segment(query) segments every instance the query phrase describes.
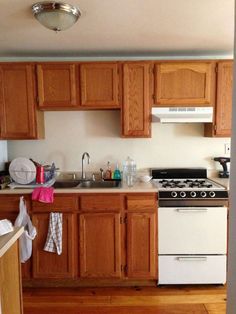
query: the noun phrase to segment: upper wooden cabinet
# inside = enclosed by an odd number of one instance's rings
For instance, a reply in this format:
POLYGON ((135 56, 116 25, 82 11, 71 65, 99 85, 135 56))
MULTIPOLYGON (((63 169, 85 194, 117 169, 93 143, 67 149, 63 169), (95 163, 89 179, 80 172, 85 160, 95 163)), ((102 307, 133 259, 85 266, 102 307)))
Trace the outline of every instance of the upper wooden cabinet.
POLYGON ((216 127, 215 134, 219 136, 231 136, 231 130, 232 108, 232 103, 233 81, 233 61, 218 62, 217 80, 217 84, 216 107, 216 127))
POLYGON ((122 118, 122 137, 151 137, 151 101, 150 80, 151 64, 147 62, 131 62, 129 63, 125 63, 123 67, 123 95, 122 118))
POLYGON ((64 63, 45 63, 37 64, 37 70, 38 92, 38 102, 40 109, 51 110, 56 109, 54 110, 67 109, 65 110, 74 109, 78 109, 79 101, 77 91, 77 83, 78 75, 76 75, 77 67, 77 63, 64 63))
POLYGON ((214 86, 215 70, 215 62, 192 62, 182 61, 180 62, 160 62, 155 65, 155 106, 179 106, 183 105, 194 106, 201 106, 212 105, 212 96, 214 92, 214 86))
POLYGON ((232 114, 233 80, 233 60, 226 60, 217 62, 216 92, 216 102, 214 118, 213 123, 205 124, 205 136, 212 137, 231 137, 231 124, 232 114))
POLYGON ((35 86, 34 65, 27 63, 1 63, 0 66, 0 139, 35 139, 44 137, 44 128, 43 113, 37 111, 36 107, 35 90, 35 86))
POLYGON ((112 62, 108 63, 98 62, 100 63, 94 62, 95 63, 89 62, 91 63, 80 63, 80 82, 81 102, 81 106, 85 107, 98 109, 117 108, 120 106, 119 99, 119 75, 118 70, 119 68, 118 63, 114 63, 112 62))

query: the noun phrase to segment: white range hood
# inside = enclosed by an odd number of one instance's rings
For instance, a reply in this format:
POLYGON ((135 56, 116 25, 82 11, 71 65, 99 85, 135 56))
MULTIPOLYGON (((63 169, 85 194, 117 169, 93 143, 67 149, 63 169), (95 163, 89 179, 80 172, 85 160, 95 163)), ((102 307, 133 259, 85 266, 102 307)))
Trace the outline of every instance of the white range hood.
POLYGON ((171 123, 195 123, 212 122, 213 120, 213 107, 153 107, 152 110, 152 122, 171 123))

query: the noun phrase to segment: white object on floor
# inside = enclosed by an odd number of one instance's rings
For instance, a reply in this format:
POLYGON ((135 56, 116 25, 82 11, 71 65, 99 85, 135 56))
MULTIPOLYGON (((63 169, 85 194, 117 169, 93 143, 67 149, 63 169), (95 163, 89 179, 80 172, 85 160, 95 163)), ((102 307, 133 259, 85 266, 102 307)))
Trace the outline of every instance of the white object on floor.
POLYGON ((62 213, 57 213, 51 212, 50 215, 48 232, 46 242, 44 248, 45 251, 51 252, 55 252, 59 255, 63 254, 62 253, 62 213))
POLYGON ((14 230, 13 227, 12 223, 7 219, 2 219, 4 220, 0 220, 0 236, 1 236, 8 233, 13 231, 14 230))

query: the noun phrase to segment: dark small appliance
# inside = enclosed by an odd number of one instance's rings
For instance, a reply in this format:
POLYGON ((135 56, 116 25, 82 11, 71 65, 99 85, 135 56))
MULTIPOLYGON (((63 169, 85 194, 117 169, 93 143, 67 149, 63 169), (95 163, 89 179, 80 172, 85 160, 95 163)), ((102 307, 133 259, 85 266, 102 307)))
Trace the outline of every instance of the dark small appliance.
POLYGON ((219 171, 219 177, 222 178, 229 178, 229 172, 227 167, 227 163, 230 162, 230 158, 228 157, 215 157, 214 160, 215 161, 219 162, 223 168, 223 171, 219 171))

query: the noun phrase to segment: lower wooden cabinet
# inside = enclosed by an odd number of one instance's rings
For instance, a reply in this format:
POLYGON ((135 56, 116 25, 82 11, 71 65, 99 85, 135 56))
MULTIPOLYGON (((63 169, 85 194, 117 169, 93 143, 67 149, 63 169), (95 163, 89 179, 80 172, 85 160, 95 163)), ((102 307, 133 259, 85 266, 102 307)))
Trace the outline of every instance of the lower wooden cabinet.
POLYGON ((157 275, 157 250, 156 245, 157 241, 156 226, 156 213, 128 213, 127 226, 127 274, 128 278, 151 279, 155 279, 157 275))
MULTIPOLYGON (((155 193, 130 193, 126 194, 120 193, 88 193, 81 195, 60 193, 55 195, 53 204, 47 204, 34 201, 30 202, 30 194, 26 199, 27 205, 30 210, 33 224, 37 230, 37 235, 33 242, 33 254, 31 260, 23 265, 22 271, 23 279, 27 279, 31 285, 63 284, 63 282, 77 284, 95 279, 98 285, 103 279, 108 283, 141 280, 141 282, 157 279, 157 231, 156 214, 157 210, 155 193), (47 238, 50 212, 62 212, 63 216, 62 254, 52 253, 43 250, 47 238)), ((19 200, 19 195, 0 195, 0 219, 7 218, 14 222, 18 212, 19 200)))
POLYGON ((86 213, 80 215, 80 277, 101 278, 121 278, 121 236, 120 213, 86 213))
POLYGON ((75 264, 75 245, 74 245, 76 237, 75 232, 75 218, 74 214, 70 213, 63 213, 63 223, 62 246, 62 254, 53 253, 44 251, 44 247, 46 240, 48 231, 49 219, 49 212, 47 213, 34 213, 32 216, 33 225, 37 228, 37 236, 33 242, 33 278, 50 278, 54 279, 59 278, 74 278, 76 269, 75 264))

